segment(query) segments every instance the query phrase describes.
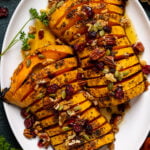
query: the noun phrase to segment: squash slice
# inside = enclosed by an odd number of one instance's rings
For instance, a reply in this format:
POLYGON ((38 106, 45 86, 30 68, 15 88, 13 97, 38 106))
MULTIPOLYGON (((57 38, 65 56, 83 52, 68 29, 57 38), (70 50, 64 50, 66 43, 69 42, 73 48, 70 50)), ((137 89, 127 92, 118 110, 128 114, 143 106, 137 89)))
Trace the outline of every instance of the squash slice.
POLYGON ((11 79, 12 81, 11 85, 11 89, 10 89, 14 94, 16 91, 24 81, 31 72, 32 72, 33 68, 39 64, 40 64, 48 59, 49 62, 47 63, 51 63, 52 62, 73 54, 73 52, 71 48, 67 46, 63 45, 65 46, 54 45, 50 45, 46 47, 44 47, 42 48, 37 50, 36 53, 33 54, 27 57, 19 66, 14 73, 11 79), (28 65, 28 64, 30 60, 31 65, 28 65), (43 57, 40 57, 41 56, 43 57))

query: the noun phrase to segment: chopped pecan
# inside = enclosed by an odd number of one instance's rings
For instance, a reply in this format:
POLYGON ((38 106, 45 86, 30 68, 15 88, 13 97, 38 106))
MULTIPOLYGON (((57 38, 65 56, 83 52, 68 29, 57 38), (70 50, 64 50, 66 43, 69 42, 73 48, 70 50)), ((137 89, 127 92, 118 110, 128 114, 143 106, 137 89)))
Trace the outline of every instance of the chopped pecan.
POLYGON ((91 54, 90 55, 90 59, 94 61, 99 59, 105 55, 105 51, 102 49, 95 48, 97 49, 93 50, 91 54))
POLYGON ((112 68, 115 68, 116 66, 114 59, 114 57, 112 56, 106 56, 103 58, 103 62, 107 65, 112 68))
POLYGON ((30 130, 32 129, 24 129, 24 133, 23 133, 26 138, 30 139, 35 137, 35 135, 33 131, 30 130))
POLYGON ((133 46, 133 50, 134 48, 135 52, 139 53, 140 52, 144 52, 144 48, 145 49, 142 43, 140 42, 135 43, 133 46))
POLYGON ((108 36, 104 36, 104 37, 99 39, 98 41, 98 45, 101 46, 107 46, 105 47, 110 46, 115 46, 116 44, 116 40, 114 36, 106 35, 108 36))
POLYGON ((60 112, 59 119, 59 126, 62 126, 65 121, 66 121, 68 116, 66 112, 62 112, 61 114, 60 112))
POLYGON ((112 46, 116 45, 116 41, 115 37, 111 36, 106 36, 104 38, 107 46, 108 45, 114 45, 112 46))

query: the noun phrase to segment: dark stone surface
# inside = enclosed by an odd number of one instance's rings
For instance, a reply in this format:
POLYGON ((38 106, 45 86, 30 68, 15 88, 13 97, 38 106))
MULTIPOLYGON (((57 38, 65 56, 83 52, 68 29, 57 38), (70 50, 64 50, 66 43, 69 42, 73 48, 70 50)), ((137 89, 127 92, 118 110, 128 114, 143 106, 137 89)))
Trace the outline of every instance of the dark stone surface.
MULTIPOLYGON (((4 18, 0 18, 0 51, 1 49, 3 40, 6 29, 10 19, 16 7, 20 1, 21 0, 0 0, 0 7, 7 7, 9 12, 9 15, 8 16, 4 18)), ((13 134, 11 130, 7 120, 6 117, 3 107, 3 105, 1 101, 0 102, 0 136, 4 136, 7 140, 12 146, 13 147, 20 148, 20 147, 13 134)))
MULTIPOLYGON (((1 49, 4 36, 7 26, 12 14, 20 0, 0 0, 0 7, 7 7, 9 11, 9 13, 8 17, 0 19, 0 51, 1 49)), ((13 146, 19 148, 20 148, 19 144, 17 144, 17 142, 10 128, 4 111, 2 102, 0 100, 0 135, 4 136, 12 145, 13 146)), ((142 4, 147 13, 150 19, 150 6, 149 6, 145 3, 143 4, 142 4)))

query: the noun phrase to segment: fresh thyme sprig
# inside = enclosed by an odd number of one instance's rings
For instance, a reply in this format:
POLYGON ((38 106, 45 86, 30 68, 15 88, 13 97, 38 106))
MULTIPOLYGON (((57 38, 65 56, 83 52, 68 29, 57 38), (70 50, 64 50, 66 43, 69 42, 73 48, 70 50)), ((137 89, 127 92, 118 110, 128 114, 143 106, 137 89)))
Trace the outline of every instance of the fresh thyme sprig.
POLYGON ((19 41, 21 40, 22 42, 22 46, 23 50, 29 50, 30 48, 30 46, 28 42, 29 38, 33 38, 33 34, 32 37, 28 33, 28 35, 26 38, 24 34, 24 38, 22 37, 23 31, 26 25, 32 20, 37 19, 41 21, 45 26, 48 26, 48 17, 46 13, 44 12, 42 12, 38 13, 36 9, 32 8, 29 10, 29 12, 31 16, 21 28, 17 33, 12 40, 8 45, 3 51, 0 55, 1 56, 2 56, 12 47, 19 41))

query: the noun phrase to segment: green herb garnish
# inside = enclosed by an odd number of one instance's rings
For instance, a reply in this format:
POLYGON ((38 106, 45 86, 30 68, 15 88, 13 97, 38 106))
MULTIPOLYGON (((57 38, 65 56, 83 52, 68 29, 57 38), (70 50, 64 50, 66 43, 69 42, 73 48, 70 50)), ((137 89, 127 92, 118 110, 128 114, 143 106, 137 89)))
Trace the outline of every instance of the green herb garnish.
POLYGON ((37 19, 41 21, 44 25, 48 26, 48 17, 46 13, 44 12, 42 12, 38 13, 36 9, 32 8, 28 11, 30 12, 30 16, 31 16, 21 28, 17 33, 12 40, 0 55, 1 56, 3 55, 12 47, 19 41, 21 40, 22 42, 22 50, 29 50, 30 48, 30 46, 28 42, 29 39, 33 39, 35 37, 33 36, 35 35, 31 34, 26 35, 23 31, 26 25, 32 20, 37 19))
POLYGON ((0 136, 0 150, 20 150, 16 148, 12 148, 10 144, 8 143, 4 137, 0 136))
POLYGON ((32 8, 29 10, 29 11, 32 17, 32 19, 38 19, 46 26, 48 26, 49 20, 48 22, 48 17, 46 13, 47 12, 42 12, 38 13, 36 9, 32 8))
POLYGON ((21 49, 25 51, 28 50, 32 49, 31 48, 29 43, 29 39, 34 39, 35 37, 35 35, 33 34, 29 34, 31 33, 27 34, 25 32, 21 32, 20 34, 20 38, 19 38, 22 42, 22 48, 21 49))

